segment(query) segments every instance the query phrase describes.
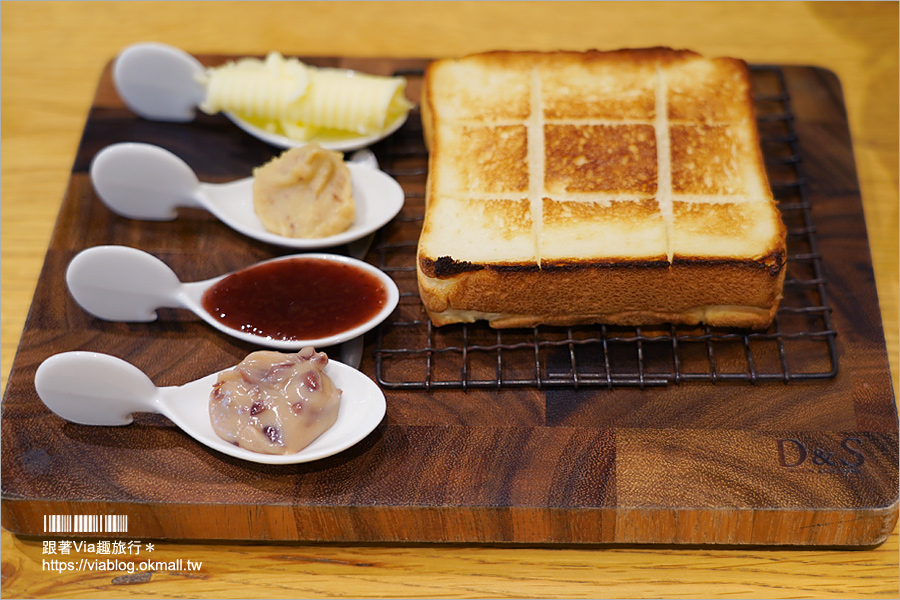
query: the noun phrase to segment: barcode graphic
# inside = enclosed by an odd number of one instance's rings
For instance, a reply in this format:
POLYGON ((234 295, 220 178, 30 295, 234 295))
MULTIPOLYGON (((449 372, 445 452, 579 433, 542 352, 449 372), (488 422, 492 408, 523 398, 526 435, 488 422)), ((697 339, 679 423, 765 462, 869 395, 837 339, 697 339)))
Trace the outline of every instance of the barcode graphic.
POLYGON ((44 515, 44 533, 123 533, 128 531, 127 515, 44 515))

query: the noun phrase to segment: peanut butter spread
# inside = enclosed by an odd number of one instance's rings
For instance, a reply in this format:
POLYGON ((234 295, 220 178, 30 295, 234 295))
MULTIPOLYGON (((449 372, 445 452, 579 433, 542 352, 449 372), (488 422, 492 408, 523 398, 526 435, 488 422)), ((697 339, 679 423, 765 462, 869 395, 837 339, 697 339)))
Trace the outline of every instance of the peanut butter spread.
POLYGON ((293 238, 319 238, 337 234, 347 230, 354 222, 356 213, 350 172, 340 153, 324 149, 314 143, 297 148, 293 148, 254 170, 253 197, 254 209, 263 226, 272 233, 293 238))

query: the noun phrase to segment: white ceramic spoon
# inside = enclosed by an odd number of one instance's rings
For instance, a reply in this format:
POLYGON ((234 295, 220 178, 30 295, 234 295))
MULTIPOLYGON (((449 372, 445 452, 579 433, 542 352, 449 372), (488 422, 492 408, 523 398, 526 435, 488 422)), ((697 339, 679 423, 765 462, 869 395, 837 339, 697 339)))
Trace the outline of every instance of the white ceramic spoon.
POLYGON ((204 66, 193 57, 177 48, 159 43, 142 43, 130 46, 118 55, 113 66, 112 77, 115 88, 128 108, 143 118, 160 121, 189 122, 195 118, 197 106, 205 99, 206 91, 200 79, 205 70, 204 66))
POLYGON ((258 264, 301 258, 321 259, 354 266, 377 277, 387 291, 387 300, 384 307, 374 317, 358 326, 323 338, 298 340, 280 340, 253 334, 228 327, 209 314, 201 304, 204 292, 229 274, 198 282, 182 283, 169 266, 151 254, 125 246, 96 246, 83 251, 74 257, 67 268, 66 281, 70 292, 78 304, 87 312, 98 318, 111 321, 149 322, 157 319, 156 309, 164 307, 189 309, 207 323, 220 331, 247 342, 276 349, 296 351, 305 346, 324 347, 342 343, 361 336, 375 327, 392 313, 399 301, 399 290, 391 278, 381 271, 368 263, 345 256, 316 253, 278 257, 258 264))
POLYGON ((366 437, 381 422, 386 410, 385 396, 373 381, 358 371, 333 360, 326 365, 325 372, 343 393, 336 423, 300 452, 286 455, 271 455, 249 451, 225 441, 216 434, 212 426, 208 410, 209 396, 218 372, 183 385, 157 388, 145 373, 126 361, 103 353, 77 351, 53 355, 40 365, 35 376, 35 387, 40 398, 56 414, 69 421, 83 425, 114 426, 126 425, 132 423, 132 412, 160 413, 200 443, 230 456, 249 461, 268 464, 292 464, 312 461, 333 455, 350 447, 366 437))
MULTIPOLYGON (((114 86, 128 108, 143 118, 160 121, 189 122, 195 118, 197 106, 205 99, 206 91, 202 81, 205 67, 191 55, 180 49, 163 44, 150 42, 137 44, 127 47, 116 58, 112 73, 114 86)), ((301 146, 313 141, 328 149, 343 151, 355 150, 372 144, 395 132, 406 120, 409 113, 404 113, 393 121, 383 130, 371 135, 333 134, 329 137, 323 136, 307 141, 299 141, 261 129, 231 113, 225 112, 226 116, 244 131, 271 145, 282 148, 301 146)), ((348 71, 348 76, 352 76, 352 71, 348 71)))
POLYGON ((177 207, 198 207, 206 209, 231 228, 251 238, 289 248, 302 249, 328 248, 348 243, 366 236, 381 228, 399 213, 405 201, 403 189, 393 178, 378 169, 374 155, 368 150, 358 151, 347 165, 351 173, 356 215, 354 223, 344 232, 321 238, 293 238, 275 234, 266 229, 256 214, 253 205, 253 177, 222 184, 201 183, 192 169, 181 159, 169 151, 154 145, 139 143, 119 143, 104 148, 93 159, 90 169, 92 183, 99 197, 113 212, 128 218, 148 220, 170 220, 177 217, 177 207))

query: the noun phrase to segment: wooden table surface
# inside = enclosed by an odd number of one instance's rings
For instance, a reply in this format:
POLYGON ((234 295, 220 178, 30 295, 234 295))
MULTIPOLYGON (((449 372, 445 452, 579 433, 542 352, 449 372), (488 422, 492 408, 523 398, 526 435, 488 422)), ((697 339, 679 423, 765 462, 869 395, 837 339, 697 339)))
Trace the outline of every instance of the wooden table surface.
MULTIPOLYGON (((485 3, 402 3, 380 2, 229 3, 2 2, 2 55, 2 282, 2 384, 4 388, 99 75, 105 64, 124 46, 139 41, 163 41, 197 54, 260 54, 276 49, 285 54, 311 55, 443 57, 490 49, 604 49, 658 45, 690 48, 708 55, 738 56, 751 62, 815 65, 832 69, 843 82, 896 396, 898 384, 898 3, 485 3)), ((896 530, 881 547, 859 551, 833 549, 605 548, 551 548, 432 545, 420 546, 308 544, 158 543, 150 559, 183 564, 130 575, 121 571, 53 571, 49 559, 97 558, 95 553, 72 551, 69 557, 47 555, 42 540, 2 533, 2 590, 4 597, 211 597, 215 598, 378 597, 830 597, 898 597, 898 534, 896 530), (203 563, 197 571, 187 571, 187 560, 203 563)))

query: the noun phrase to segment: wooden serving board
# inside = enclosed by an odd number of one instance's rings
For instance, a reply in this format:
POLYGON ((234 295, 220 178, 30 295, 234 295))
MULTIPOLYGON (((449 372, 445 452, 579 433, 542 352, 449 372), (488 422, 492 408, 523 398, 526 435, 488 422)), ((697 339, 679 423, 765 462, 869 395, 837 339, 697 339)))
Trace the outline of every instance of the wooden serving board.
MULTIPOLYGON (((196 443, 159 415, 137 415, 132 426, 103 428, 72 425, 50 413, 36 395, 32 379, 40 362, 57 352, 87 349, 112 354, 139 366, 159 386, 178 385, 233 365, 256 348, 221 335, 185 311, 161 309, 159 321, 147 324, 108 323, 89 317, 70 298, 63 279, 67 263, 78 251, 98 244, 119 244, 142 248, 169 263, 184 282, 208 278, 287 252, 242 237, 202 211, 184 211, 176 222, 139 222, 113 216, 93 193, 87 172, 93 155, 112 142, 137 141, 159 144, 184 158, 205 182, 242 178, 278 151, 248 137, 223 117, 202 115, 189 124, 153 123, 137 118, 120 104, 107 69, 100 81, 2 404, 2 525, 17 534, 44 534, 48 515, 126 515, 128 538, 560 544, 723 544, 867 546, 881 543, 896 524, 898 505, 898 425, 851 144, 839 83, 832 73, 812 67, 784 67, 783 74, 789 92, 817 247, 801 251, 821 261, 822 275, 813 285, 827 285, 827 309, 836 355, 835 373, 821 379, 737 382, 721 380, 624 387, 407 388, 387 386, 387 416, 363 442, 335 457, 296 466, 264 466, 231 459, 196 443)), ((407 206, 382 237, 414 239, 422 206, 423 157, 394 160, 391 171, 407 192, 407 206)), ((309 58, 312 63, 350 67, 385 74, 424 67, 426 60, 309 58)), ((408 264, 391 269, 403 292, 401 314, 419 309, 408 264)), ((815 361, 816 345, 794 347, 780 361, 815 361)), ((369 335, 362 370, 375 378, 375 335, 369 335)), ((418 136, 418 114, 414 112, 400 135, 418 136)), ((419 81, 412 75, 409 95, 416 98, 419 81)), ((225 57, 204 55, 200 60, 215 65, 225 57)), ((384 261, 377 247, 368 260, 384 261)), ((95 533, 91 536, 122 537, 122 533, 95 533)))

